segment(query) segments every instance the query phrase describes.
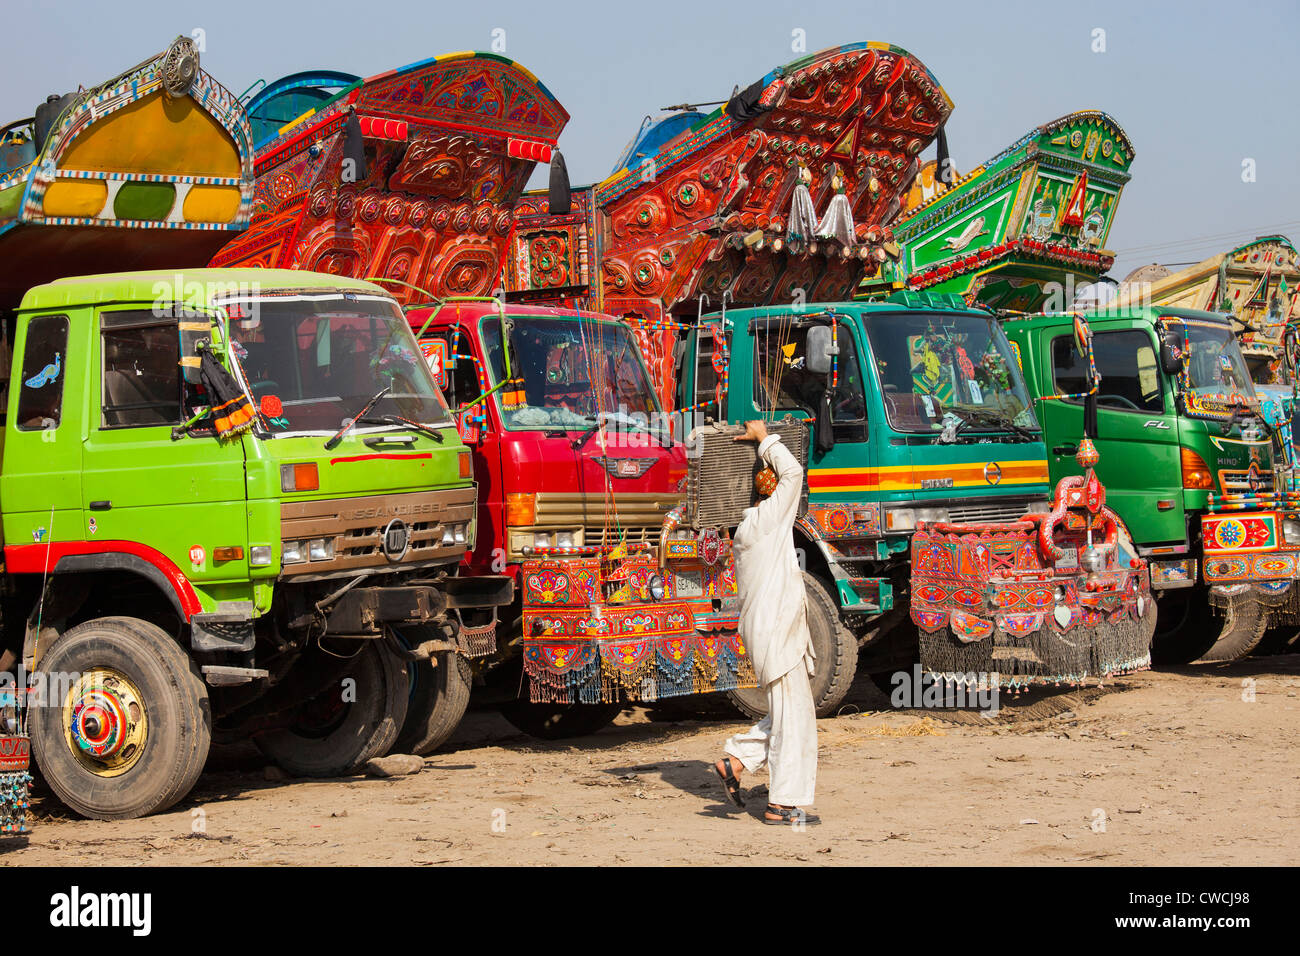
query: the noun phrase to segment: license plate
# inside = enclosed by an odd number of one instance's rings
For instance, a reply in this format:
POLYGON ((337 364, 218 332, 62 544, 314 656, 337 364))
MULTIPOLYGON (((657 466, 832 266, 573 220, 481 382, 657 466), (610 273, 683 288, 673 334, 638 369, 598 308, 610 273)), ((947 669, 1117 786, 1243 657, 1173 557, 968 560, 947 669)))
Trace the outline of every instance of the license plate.
POLYGON ((687 572, 685 573, 674 573, 674 593, 679 597, 698 597, 703 595, 702 575, 697 572, 687 572))
POLYGON ((1071 568, 1078 567, 1078 551, 1076 547, 1065 547, 1061 549, 1062 551, 1062 556, 1056 563, 1057 567, 1071 568))

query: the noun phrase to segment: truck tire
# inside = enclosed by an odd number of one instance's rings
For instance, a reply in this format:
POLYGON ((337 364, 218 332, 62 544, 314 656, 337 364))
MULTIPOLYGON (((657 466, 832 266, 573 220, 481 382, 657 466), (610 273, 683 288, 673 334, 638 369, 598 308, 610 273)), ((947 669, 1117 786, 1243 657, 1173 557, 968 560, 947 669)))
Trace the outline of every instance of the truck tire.
POLYGON ((416 661, 407 663, 410 687, 406 717, 392 750, 398 753, 409 753, 423 756, 433 752, 451 736, 463 717, 470 698, 472 671, 470 664, 462 655, 452 652, 444 652, 437 655, 436 662, 416 661))
POLYGON ((289 775, 301 777, 327 777, 356 774, 369 759, 388 754, 406 717, 410 686, 405 664, 379 640, 365 640, 339 685, 300 706, 294 725, 259 735, 253 739, 260 750, 289 775), (342 683, 349 679, 356 682, 349 688, 342 683))
POLYGON ((147 621, 126 617, 103 617, 80 624, 59 637, 40 661, 40 670, 54 679, 57 675, 78 675, 63 687, 50 687, 48 706, 34 706, 29 710, 32 750, 43 778, 60 800, 81 816, 102 820, 131 819, 166 810, 189 793, 204 767, 211 740, 211 711, 206 686, 195 663, 167 632, 147 621))
POLYGON ((501 705, 501 714, 519 730, 531 736, 547 740, 559 740, 593 734, 612 723, 624 707, 620 704, 589 704, 535 703, 525 700, 517 700, 501 705))
MULTIPOLYGON (((808 572, 803 572, 808 613, 807 619, 815 655, 815 671, 811 682, 816 715, 820 718, 834 715, 842 704, 855 678, 858 658, 858 645, 855 637, 842 621, 838 603, 825 583, 808 572)), ((746 715, 760 721, 768 712, 767 694, 762 688, 746 688, 726 692, 732 703, 746 715)))

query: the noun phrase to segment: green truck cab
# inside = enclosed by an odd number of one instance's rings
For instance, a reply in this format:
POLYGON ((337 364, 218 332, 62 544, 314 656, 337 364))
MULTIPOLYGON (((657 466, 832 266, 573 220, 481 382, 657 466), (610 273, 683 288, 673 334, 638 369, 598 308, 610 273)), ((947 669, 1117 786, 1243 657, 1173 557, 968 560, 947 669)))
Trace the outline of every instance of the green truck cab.
MULTIPOLYGON (((703 317, 686 338, 680 362, 678 408, 736 423, 791 415, 808 421, 812 430, 806 472, 809 505, 795 528, 796 545, 805 560, 810 626, 819 663, 813 689, 820 715, 834 712, 852 681, 861 642, 873 672, 916 660, 915 632, 907 626, 909 542, 919 522, 997 522, 1046 509, 1048 468, 1039 425, 1008 340, 993 313, 964 306, 959 297, 899 292, 889 301, 737 309, 703 317)), ((761 693, 735 690, 733 699, 751 713, 762 710, 761 693)))
MULTIPOLYGON (((1101 382, 1097 415, 1098 474, 1107 489, 1109 503, 1126 523, 1140 554, 1150 562, 1151 585, 1161 604, 1154 654, 1167 660, 1228 659, 1245 654, 1261 639, 1272 609, 1289 599, 1300 530, 1274 495, 1275 474, 1271 435, 1259 413, 1258 399, 1228 318, 1221 314, 1165 307, 1124 307, 1088 315, 1101 382), (1206 627, 1206 602, 1224 609, 1223 629, 1206 627)), ((1016 348, 1031 391, 1038 397, 1052 480, 1082 472, 1073 456, 1083 429, 1084 403, 1050 396, 1081 392, 1085 373, 1072 338, 1072 316, 1067 313, 1008 318, 1003 325, 1016 348)))
POLYGON ((352 772, 405 736, 420 737, 437 706, 433 665, 455 672, 461 622, 511 602, 512 583, 503 577, 454 578, 455 566, 475 544, 476 494, 467 450, 394 299, 370 283, 297 271, 197 269, 62 279, 30 290, 7 324, 10 342, 0 485, 4 549, 3 606, 5 660, 31 675, 28 705, 33 752, 46 780, 62 800, 84 816, 119 819, 163 810, 189 792, 203 766, 212 737, 247 738, 296 776, 352 772), (230 402, 211 385, 213 367, 235 387, 230 402))

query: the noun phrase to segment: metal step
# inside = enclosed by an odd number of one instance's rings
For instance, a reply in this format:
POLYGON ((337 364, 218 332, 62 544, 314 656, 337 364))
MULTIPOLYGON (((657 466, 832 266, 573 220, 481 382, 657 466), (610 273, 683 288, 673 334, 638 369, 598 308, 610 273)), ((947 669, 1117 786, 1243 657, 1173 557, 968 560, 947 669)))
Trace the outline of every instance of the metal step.
POLYGON ((207 683, 212 686, 234 686, 250 682, 254 680, 265 679, 269 676, 269 672, 265 669, 215 665, 202 665, 201 670, 207 683))

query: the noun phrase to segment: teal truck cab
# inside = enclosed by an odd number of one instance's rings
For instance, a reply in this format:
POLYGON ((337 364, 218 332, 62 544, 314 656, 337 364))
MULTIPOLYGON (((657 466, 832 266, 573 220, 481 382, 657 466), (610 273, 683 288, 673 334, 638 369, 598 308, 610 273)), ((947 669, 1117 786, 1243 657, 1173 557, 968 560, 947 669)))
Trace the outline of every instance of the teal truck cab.
MULTIPOLYGON (((1274 466, 1273 440, 1228 317, 1214 313, 1164 307, 1126 307, 1089 316, 1101 385, 1098 400, 1098 474, 1107 488, 1110 504, 1126 523, 1140 555, 1150 561, 1151 585, 1161 605, 1154 649, 1157 660, 1226 660, 1245 655, 1258 644, 1270 622, 1290 614, 1300 548, 1297 503, 1274 466), (1207 627, 1207 604, 1222 609, 1222 627, 1207 627)), ((1083 402, 1050 397, 1077 391, 1086 370, 1072 339, 1070 313, 1009 318, 1004 327, 1018 352, 1031 391, 1039 397, 1052 480, 1081 473, 1074 456, 1084 420, 1083 402)))
MULTIPOLYGON (((861 645, 872 672, 916 660, 916 641, 907 619, 909 542, 919 522, 993 522, 1015 520, 1027 512, 1047 510, 1048 467, 1039 425, 1011 346, 994 314, 966 307, 959 297, 906 292, 886 301, 738 309, 703 317, 686 338, 680 362, 678 408, 732 422, 793 416, 807 420, 812 430, 807 464, 808 508, 795 527, 796 544, 805 562, 810 627, 819 663, 813 691, 820 715, 835 711, 853 678, 861 645)), ((731 696, 746 710, 760 712, 765 704, 755 692, 733 691, 731 696)))

